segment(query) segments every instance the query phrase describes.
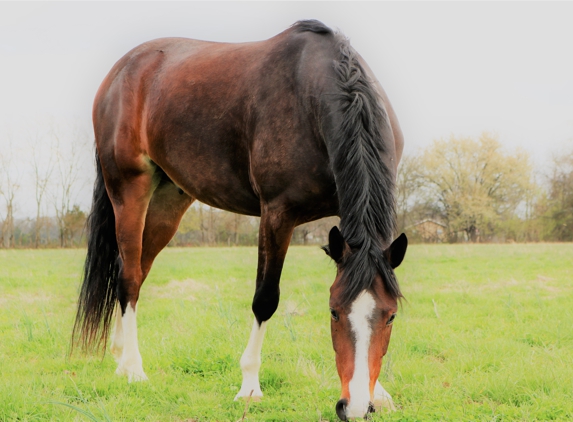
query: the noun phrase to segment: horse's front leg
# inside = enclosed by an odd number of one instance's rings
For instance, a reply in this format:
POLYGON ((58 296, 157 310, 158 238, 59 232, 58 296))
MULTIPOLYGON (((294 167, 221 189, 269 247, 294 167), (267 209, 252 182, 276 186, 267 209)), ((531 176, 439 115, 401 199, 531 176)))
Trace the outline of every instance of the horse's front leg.
POLYGON ((240 360, 243 377, 242 386, 235 399, 250 397, 255 400, 260 399, 263 395, 260 388, 259 371, 261 364, 261 350, 267 323, 278 307, 280 294, 279 281, 285 257, 295 224, 282 210, 269 210, 267 206, 263 206, 262 211, 259 234, 259 253, 255 295, 253 300, 252 309, 255 317, 248 344, 240 360))

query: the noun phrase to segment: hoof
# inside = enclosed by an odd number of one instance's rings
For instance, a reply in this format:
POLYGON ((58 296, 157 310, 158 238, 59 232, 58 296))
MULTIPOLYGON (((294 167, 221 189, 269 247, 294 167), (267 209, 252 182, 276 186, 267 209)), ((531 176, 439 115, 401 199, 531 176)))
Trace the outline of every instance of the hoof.
POLYGON ((116 370, 116 374, 122 376, 128 376, 128 382, 130 383, 134 382, 147 381, 148 379, 141 366, 139 367, 129 367, 120 365, 116 370))
POLYGON ((392 398, 388 392, 377 382, 374 393, 374 398, 373 403, 375 410, 379 411, 385 409, 392 411, 397 410, 393 402, 392 398))
POLYGON ((391 397, 376 397, 373 402, 374 408, 376 411, 380 411, 384 409, 391 411, 396 411, 396 408, 391 397))
POLYGON ((248 400, 252 401, 253 402, 260 402, 262 399, 263 394, 259 388, 256 389, 251 389, 247 391, 241 389, 237 395, 235 396, 234 401, 243 400, 247 401, 248 400))

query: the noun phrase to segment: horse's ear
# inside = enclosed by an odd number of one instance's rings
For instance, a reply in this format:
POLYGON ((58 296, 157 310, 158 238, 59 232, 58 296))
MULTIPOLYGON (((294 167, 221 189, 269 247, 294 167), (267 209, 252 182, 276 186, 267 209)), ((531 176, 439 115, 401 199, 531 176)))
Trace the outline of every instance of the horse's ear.
POLYGON ((407 249, 408 241, 406 236, 403 232, 399 237, 395 239, 389 248, 384 251, 384 255, 390 264, 393 269, 398 267, 403 260, 407 249))
POLYGON ((345 242, 343 237, 338 228, 339 227, 334 226, 329 233, 329 244, 322 249, 336 262, 339 263, 342 257, 345 246, 345 242))

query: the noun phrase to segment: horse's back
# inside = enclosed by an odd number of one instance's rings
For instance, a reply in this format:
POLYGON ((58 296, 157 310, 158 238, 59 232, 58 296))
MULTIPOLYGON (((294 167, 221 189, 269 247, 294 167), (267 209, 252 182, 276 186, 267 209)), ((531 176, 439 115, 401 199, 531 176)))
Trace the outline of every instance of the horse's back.
POLYGON ((316 197, 327 191, 324 205, 317 197, 317 214, 330 214, 336 211, 336 204, 332 204, 334 188, 325 147, 321 141, 316 121, 316 102, 333 76, 329 73, 335 53, 331 34, 295 31, 291 29, 265 41, 237 44, 208 42, 181 38, 167 38, 150 41, 135 48, 118 61, 102 84, 94 105, 94 121, 99 154, 105 166, 106 157, 112 161, 111 172, 116 165, 139 171, 151 171, 156 164, 179 186, 192 196, 217 207, 243 213, 259 215, 261 201, 283 200, 295 203, 308 201, 309 191, 316 197), (305 178, 306 171, 314 173, 305 178))

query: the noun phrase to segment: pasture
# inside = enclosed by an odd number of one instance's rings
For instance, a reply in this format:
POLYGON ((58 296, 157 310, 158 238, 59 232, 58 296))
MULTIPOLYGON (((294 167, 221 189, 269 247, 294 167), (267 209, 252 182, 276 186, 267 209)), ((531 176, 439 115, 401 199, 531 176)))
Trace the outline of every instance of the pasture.
MULTIPOLYGON (((246 345, 253 318, 250 308, 256 268, 257 248, 168 248, 160 254, 142 290, 138 308, 139 344, 149 382, 128 384, 126 379, 115 375, 116 364, 110 354, 86 356, 77 351, 68 358, 69 342, 85 250, 0 250, 0 420, 155 421, 240 421, 245 413, 245 402, 232 402, 241 382, 239 359, 246 345)), ((573 418, 573 244, 516 244, 508 245, 412 245, 397 273, 406 299, 397 316, 380 380, 394 399, 398 412, 373 414, 372 421, 503 421, 566 420, 573 418)), ((330 337, 328 291, 334 278, 335 266, 318 247, 290 247, 281 282, 281 305, 269 324, 263 350, 262 379, 263 401, 249 404, 244 421, 337 421, 334 408, 340 392, 330 337)))

